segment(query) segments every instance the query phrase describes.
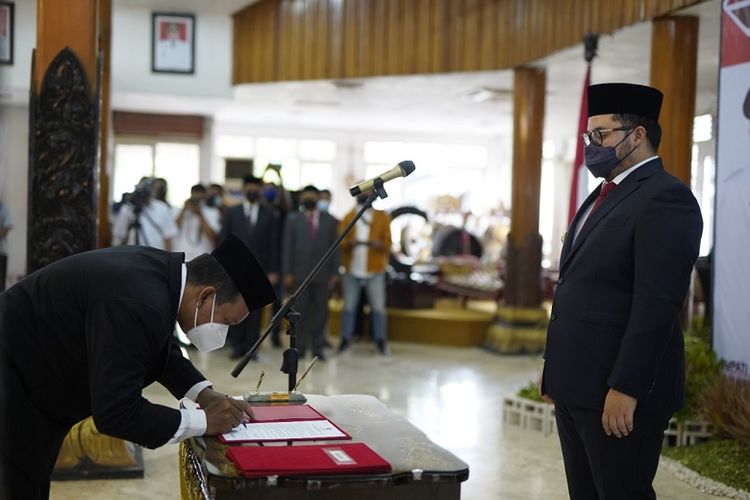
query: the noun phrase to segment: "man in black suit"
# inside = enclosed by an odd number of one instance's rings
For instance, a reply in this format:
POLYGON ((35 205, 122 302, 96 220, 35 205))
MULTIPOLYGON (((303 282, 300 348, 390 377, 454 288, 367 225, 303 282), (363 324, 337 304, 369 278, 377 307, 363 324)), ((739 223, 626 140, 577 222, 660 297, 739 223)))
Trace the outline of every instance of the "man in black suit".
POLYGON ((656 152, 662 135, 658 120, 663 95, 654 88, 628 84, 603 84, 588 87, 588 130, 584 135, 586 165, 594 176, 606 179, 581 206, 564 238, 559 277, 550 318, 541 388, 542 396, 556 404, 556 417, 570 495, 573 500, 656 499, 652 484, 657 467, 664 431, 673 412, 680 408, 684 399, 684 348, 679 315, 699 249, 702 226, 700 209, 688 186, 666 172, 656 152))
MULTIPOLYGON (((301 283, 338 237, 338 222, 333 216, 318 209, 319 191, 316 187, 311 185, 303 188, 299 196, 301 211, 290 212, 285 220, 282 248, 282 267, 284 278, 284 287, 289 294, 301 283)), ((297 326, 299 355, 303 357, 309 348, 322 361, 326 360, 324 352, 326 342, 325 331, 328 314, 328 301, 332 288, 338 280, 338 268, 340 264, 340 253, 337 251, 307 288, 299 297, 296 308, 303 316, 297 326)))
MULTIPOLYGON (((222 241, 229 235, 234 234, 248 246, 257 257, 263 269, 267 272, 270 282, 274 285, 278 282, 279 256, 279 215, 275 210, 264 203, 261 196, 263 184, 261 179, 253 176, 245 176, 243 186, 245 198, 241 204, 231 208, 226 211, 220 235, 222 241)), ((229 339, 232 349, 230 356, 234 359, 238 358, 245 354, 259 338, 261 325, 261 310, 253 312, 242 324, 234 326, 230 329, 229 339)))
POLYGON ((272 287, 249 249, 236 238, 230 238, 213 252, 184 263, 184 255, 141 246, 123 246, 82 253, 57 261, 24 279, 0 295, 0 423, 0 464, 4 479, 0 484, 0 497, 27 500, 48 498, 50 475, 63 440, 72 426, 92 414, 97 429, 103 433, 154 448, 195 436, 225 433, 240 423, 249 405, 212 390, 212 384, 183 356, 172 334, 176 320, 200 351, 222 347, 229 325, 241 322, 251 312, 274 300, 272 287), (151 403, 142 397, 141 390, 157 380, 177 398, 187 397, 199 403, 201 410, 179 410, 151 403))

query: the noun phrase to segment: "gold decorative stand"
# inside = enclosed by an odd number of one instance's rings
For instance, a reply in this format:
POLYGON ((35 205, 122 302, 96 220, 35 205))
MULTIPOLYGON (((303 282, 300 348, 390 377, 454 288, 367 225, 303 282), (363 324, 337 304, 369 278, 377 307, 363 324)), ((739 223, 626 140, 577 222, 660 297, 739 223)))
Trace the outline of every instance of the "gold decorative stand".
POLYGON ((52 475, 52 480, 110 479, 133 478, 142 478, 144 474, 144 468, 141 448, 132 443, 102 434, 97 430, 91 416, 75 425, 65 438, 52 475))

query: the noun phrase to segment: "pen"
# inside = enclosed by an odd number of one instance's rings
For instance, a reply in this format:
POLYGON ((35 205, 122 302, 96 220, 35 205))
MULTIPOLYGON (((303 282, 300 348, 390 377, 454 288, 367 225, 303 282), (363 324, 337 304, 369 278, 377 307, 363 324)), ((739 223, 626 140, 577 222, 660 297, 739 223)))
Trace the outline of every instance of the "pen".
POLYGON ((309 372, 317 360, 318 356, 313 357, 313 358, 308 366, 305 371, 295 385, 291 392, 296 392, 297 388, 309 372))
POLYGON ((259 394, 259 390, 263 380, 265 372, 266 371, 262 370, 256 387, 255 394, 259 394))

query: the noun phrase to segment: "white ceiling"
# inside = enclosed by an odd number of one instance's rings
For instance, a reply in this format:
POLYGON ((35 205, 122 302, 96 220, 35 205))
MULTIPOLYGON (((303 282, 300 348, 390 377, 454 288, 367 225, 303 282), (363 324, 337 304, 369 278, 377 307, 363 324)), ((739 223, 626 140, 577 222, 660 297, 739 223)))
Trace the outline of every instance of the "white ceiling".
MULTIPOLYGON (((223 122, 292 128, 320 128, 401 131, 486 136, 506 135, 511 131, 513 73, 509 70, 499 71, 370 78, 341 82, 319 81, 240 85, 235 88, 234 99, 215 99, 148 94, 118 93, 113 95, 113 108, 208 114, 223 122), (469 96, 483 88, 501 90, 495 100, 479 102, 469 96)), ((562 140, 574 136, 585 68, 582 45, 556 53, 534 64, 546 68, 548 95, 545 122, 545 138, 562 140)), ((641 23, 600 38, 599 53, 593 64, 592 82, 621 81, 648 84, 651 37, 651 23, 641 23)), ((715 112, 719 57, 721 0, 710 0, 679 13, 701 18, 698 63, 696 113, 715 112)), ((229 13, 251 2, 245 0, 211 0, 229 13)), ((190 3, 206 5, 200 0, 159 0, 159 4, 187 7, 190 3)), ((154 7, 154 2, 147 0, 120 0, 124 2, 141 3, 154 7)))

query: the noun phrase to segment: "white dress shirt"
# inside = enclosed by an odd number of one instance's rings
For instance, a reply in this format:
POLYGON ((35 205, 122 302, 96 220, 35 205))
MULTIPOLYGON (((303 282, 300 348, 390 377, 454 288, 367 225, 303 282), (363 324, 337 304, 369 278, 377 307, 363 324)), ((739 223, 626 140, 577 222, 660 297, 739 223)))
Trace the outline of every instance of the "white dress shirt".
MULTIPOLYGON (((173 240, 179 233, 172 210, 167 204, 159 200, 152 200, 143 208, 138 220, 141 229, 138 233, 138 244, 160 249, 165 249, 167 240, 173 240)), ((119 244, 125 243, 131 245, 136 244, 135 229, 130 227, 136 220, 133 205, 128 203, 122 205, 113 225, 112 231, 115 242, 119 244)))
MULTIPOLYGON (((207 421, 204 409, 180 409, 181 415, 181 419, 180 424, 174 436, 168 442, 168 444, 176 443, 188 438, 202 435, 206 432, 207 426, 207 421)), ((213 385, 210 381, 206 380, 197 383, 187 391, 184 397, 189 399, 195 401, 202 390, 213 385)), ((187 272, 186 264, 183 263, 181 271, 182 281, 178 311, 182 301, 186 284, 187 272)))
POLYGON ((259 207, 259 202, 253 203, 252 204, 246 200, 243 203, 245 218, 247 219, 249 218, 252 225, 255 226, 257 223, 259 207))
MULTIPOLYGON (((183 215, 182 224, 179 237, 175 241, 174 247, 173 251, 184 252, 186 261, 191 260, 200 255, 206 253, 210 253, 215 247, 213 239, 209 237, 203 232, 200 217, 190 210, 185 210, 183 215)), ((201 206, 201 214, 208 225, 214 232, 218 234, 221 228, 220 218, 221 218, 219 210, 213 207, 201 206)))
POLYGON ((355 226, 355 238, 356 244, 352 252, 352 256, 348 272, 352 275, 358 278, 368 278, 372 276, 372 273, 368 273, 367 269, 367 265, 369 249, 369 245, 359 244, 361 242, 367 242, 369 239, 372 216, 371 210, 368 209, 358 221, 355 226))

